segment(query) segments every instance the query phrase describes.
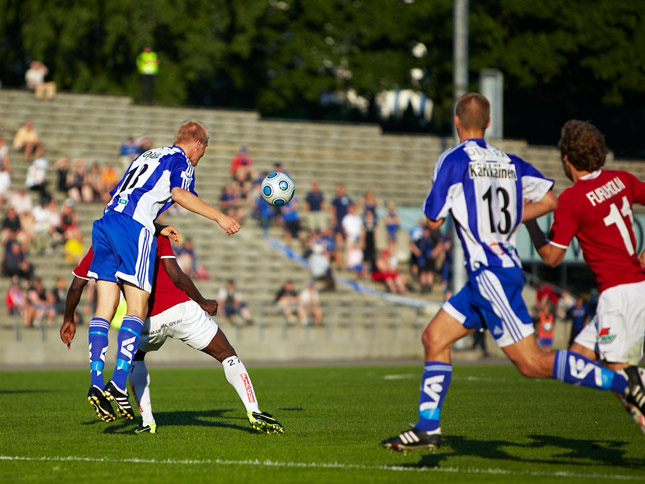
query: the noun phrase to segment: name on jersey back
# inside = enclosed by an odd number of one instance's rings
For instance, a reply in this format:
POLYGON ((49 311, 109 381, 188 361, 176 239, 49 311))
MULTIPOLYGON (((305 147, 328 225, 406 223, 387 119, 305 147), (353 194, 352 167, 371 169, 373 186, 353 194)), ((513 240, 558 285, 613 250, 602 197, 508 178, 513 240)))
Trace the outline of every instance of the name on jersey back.
POLYGON ((586 196, 593 206, 596 206, 596 204, 601 203, 619 193, 626 188, 620 177, 616 177, 603 185, 593 190, 586 193, 586 196))
POLYGON ((515 165, 506 163, 491 162, 483 161, 474 161, 469 163, 469 175, 471 179, 481 177, 517 180, 517 175, 515 165))

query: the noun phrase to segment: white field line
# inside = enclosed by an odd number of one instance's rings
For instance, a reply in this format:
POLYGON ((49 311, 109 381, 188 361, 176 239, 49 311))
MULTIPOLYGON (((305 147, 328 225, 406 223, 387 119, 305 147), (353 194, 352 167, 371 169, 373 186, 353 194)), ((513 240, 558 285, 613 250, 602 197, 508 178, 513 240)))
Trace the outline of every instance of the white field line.
MULTIPOLYGON (((465 377, 457 376, 453 376, 451 380, 464 381, 478 382, 495 383, 503 383, 507 381, 506 379, 502 378, 477 377, 469 376, 465 377)), ((387 381, 399 380, 412 379, 420 379, 422 375, 422 371, 417 372, 419 373, 413 374, 410 373, 406 374, 394 374, 386 375, 382 378, 387 381)))
POLYGON ((216 459, 195 460, 167 459, 163 460, 151 459, 127 458, 120 459, 114 458, 102 458, 71 456, 43 456, 39 457, 5 456, 0 455, 0 461, 62 462, 122 463, 135 464, 149 464, 158 465, 162 464, 179 465, 219 465, 242 466, 322 469, 361 470, 370 470, 404 472, 450 473, 459 474, 492 475, 522 476, 560 478, 575 478, 601 480, 645 481, 645 476, 637 476, 614 474, 563 472, 531 471, 518 471, 495 468, 424 467, 376 466, 335 463, 304 462, 283 462, 267 460, 238 460, 216 459))

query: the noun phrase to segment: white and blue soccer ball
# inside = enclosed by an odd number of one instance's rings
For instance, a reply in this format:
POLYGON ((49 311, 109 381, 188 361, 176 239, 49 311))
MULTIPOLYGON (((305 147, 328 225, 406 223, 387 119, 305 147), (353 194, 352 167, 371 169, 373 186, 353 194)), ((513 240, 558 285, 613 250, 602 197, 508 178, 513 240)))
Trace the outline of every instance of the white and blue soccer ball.
POLYGON ((272 205, 280 207, 286 205, 293 198, 295 190, 295 185, 293 181, 288 175, 283 172, 272 172, 266 176, 261 185, 261 195, 266 202, 272 205))

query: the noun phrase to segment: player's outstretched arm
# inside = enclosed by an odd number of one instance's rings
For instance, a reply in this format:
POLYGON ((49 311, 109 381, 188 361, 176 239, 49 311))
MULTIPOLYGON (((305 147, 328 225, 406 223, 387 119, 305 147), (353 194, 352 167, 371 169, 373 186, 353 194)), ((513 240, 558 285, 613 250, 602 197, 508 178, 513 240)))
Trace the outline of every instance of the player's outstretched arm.
POLYGON ((173 200, 180 205, 188 210, 215 221, 229 235, 234 234, 240 230, 240 225, 236 220, 204 202, 192 193, 179 187, 174 187, 171 192, 173 200))
POLYGON ((528 202, 524 204, 522 222, 539 218, 541 216, 554 211, 558 205, 558 201, 556 195, 550 190, 539 202, 528 202))
POLYGON ((218 305, 217 301, 204 298, 189 276, 183 272, 177 263, 175 258, 162 258, 162 262, 167 273, 176 287, 182 290, 194 301, 200 305, 211 317, 217 313, 218 305))
POLYGON ((71 342, 75 335, 76 327, 75 328, 74 313, 80 301, 83 290, 88 281, 84 279, 75 276, 68 290, 66 298, 66 304, 64 318, 60 331, 60 337, 63 343, 67 345, 68 349, 70 348, 71 342))

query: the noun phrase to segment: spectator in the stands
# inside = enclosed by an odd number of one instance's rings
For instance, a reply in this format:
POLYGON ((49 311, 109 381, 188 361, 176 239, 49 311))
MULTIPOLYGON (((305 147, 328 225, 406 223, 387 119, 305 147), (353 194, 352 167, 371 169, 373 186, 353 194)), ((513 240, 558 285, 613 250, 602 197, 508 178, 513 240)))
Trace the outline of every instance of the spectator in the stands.
POLYGON ((336 241, 336 248, 342 252, 344 248, 344 237, 345 237, 342 224, 343 219, 348 212, 348 208, 352 201, 345 191, 345 186, 342 184, 338 184, 336 188, 336 192, 330 206, 330 210, 331 224, 334 230, 336 241))
POLYGON ((358 243, 362 250, 364 246, 364 228, 363 221, 357 213, 357 208, 352 202, 348 208, 348 212, 344 217, 342 221, 342 227, 345 241, 347 245, 346 250, 354 243, 358 243))
POLYGON ((323 229, 321 233, 321 240, 324 244, 325 252, 331 263, 338 269, 342 269, 342 258, 340 252, 337 247, 336 242, 336 237, 334 232, 334 228, 330 225, 329 225, 323 229))
POLYGON ((372 280, 379 282, 383 282, 391 293, 402 294, 407 292, 407 288, 403 276, 398 271, 393 263, 390 251, 386 249, 382 250, 376 262, 376 271, 372 272, 371 276, 372 280))
POLYGON ((10 237, 5 245, 5 259, 4 257, 5 274, 10 277, 15 276, 27 280, 32 278, 34 269, 28 258, 26 253, 23 249, 22 244, 16 240, 12 235, 10 237))
POLYGON ((250 156, 248 148, 246 146, 242 146, 238 152, 234 156, 231 162, 229 170, 230 175, 233 180, 237 179, 237 173, 241 170, 247 173, 251 176, 253 176, 253 162, 250 156))
POLYGON ((417 245, 418 241, 423 237, 423 232, 424 228, 427 224, 425 218, 420 218, 417 222, 409 231, 409 235, 408 239, 409 241, 410 257, 409 262, 411 271, 413 276, 418 277, 419 275, 419 264, 418 260, 420 253, 420 251, 417 245))
POLYGON ((12 172, 11 168, 11 164, 9 156, 9 148, 6 142, 6 137, 0 136, 0 166, 7 172, 8 172, 10 176, 12 172))
POLYGON ((232 183, 227 183, 222 189, 219 201, 219 207, 222 212, 234 218, 239 221, 242 221, 244 214, 244 208, 240 204, 235 194, 232 183))
POLYGON ((373 215, 375 221, 378 221, 377 211, 379 207, 379 203, 377 200, 373 191, 366 191, 360 202, 360 211, 362 211, 365 218, 366 213, 371 212, 373 215))
POLYGON ((86 165, 85 160, 81 159, 72 160, 72 171, 69 178, 68 185, 69 186, 68 195, 74 202, 79 203, 83 202, 90 203, 94 201, 94 192, 89 182, 88 175, 86 171, 86 165))
POLYGON ((292 239, 295 239, 303 243, 299 211, 299 201, 297 197, 294 197, 290 202, 280 208, 280 213, 282 218, 286 245, 290 247, 292 239))
MULTIPOLYGON (((362 247, 364 254, 364 263, 371 273, 376 267, 376 256, 377 250, 376 243, 378 236, 378 227, 374 212, 365 210, 363 218, 363 226, 362 247)), ((395 253, 391 252, 394 257, 395 253)))
POLYGON ((10 193, 11 179, 10 173, 8 172, 2 164, 0 164, 0 210, 4 209, 5 203, 10 193))
POLYGON ((106 201, 109 199, 103 200, 103 192, 100 181, 101 177, 101 172, 98 163, 94 162, 91 166, 89 171, 86 175, 86 184, 88 188, 88 192, 87 197, 88 197, 88 201, 93 202, 106 201))
POLYGON ((101 193, 101 200, 106 201, 110 199, 109 193, 115 188, 120 180, 120 176, 114 167, 113 163, 107 163, 100 173, 100 185, 99 189, 101 193))
POLYGON ((310 251, 307 257, 312 280, 317 281, 322 281, 325 285, 323 290, 327 291, 331 291, 335 290, 335 281, 332 272, 331 263, 323 240, 320 233, 313 231, 310 240, 310 251))
POLYGON ((119 155, 118 157, 121 168, 125 171, 130 164, 136 157, 140 152, 140 148, 135 142, 134 138, 130 135, 121 145, 119 149, 119 155))
POLYGON ((5 303, 7 310, 10 315, 18 315, 22 316, 24 326, 28 327, 32 325, 35 308, 29 303, 23 290, 20 285, 20 281, 17 275, 11 278, 11 283, 5 296, 5 303))
POLYGON ((296 320, 297 315, 303 325, 306 320, 306 316, 300 303, 299 294, 295 289, 292 280, 287 280, 276 294, 274 301, 280 309, 285 320, 288 324, 294 324, 296 320))
POLYGON ((205 280, 209 279, 210 275, 205 267, 198 260, 194 248, 193 242, 191 238, 185 238, 182 243, 174 245, 174 250, 176 255, 177 263, 183 271, 191 277, 197 278, 199 280, 205 280))
POLYGON ((29 167, 26 176, 25 184, 26 188, 39 194, 39 202, 42 204, 47 204, 52 197, 48 190, 48 186, 49 182, 46 178, 46 173, 48 165, 48 161, 44 158, 36 158, 29 167))
POLYGON ((57 191, 67 194, 70 188, 69 183, 69 158, 64 156, 58 159, 55 163, 54 166, 56 170, 56 185, 57 191))
POLYGON ((305 199, 306 221, 307 225, 310 230, 322 230, 327 224, 327 216, 325 212, 325 204, 323 192, 320 190, 318 181, 314 180, 311 183, 311 189, 307 194, 305 199))
POLYGON ((396 206, 394 202, 388 202, 384 219, 387 235, 388 250, 393 254, 397 254, 397 235, 400 228, 400 217, 396 209, 396 206))
POLYGON ((313 282, 311 282, 299 293, 299 303, 301 307, 301 311, 304 317, 302 322, 306 325, 321 326, 323 323, 323 309, 321 303, 319 294, 313 282))
POLYGON ((3 245, 11 238, 16 239, 20 233, 22 229, 20 219, 14 207, 9 206, 2 222, 1 241, 3 245))
POLYGON ((426 225, 423 228, 423 235, 415 244, 418 251, 417 260, 420 288, 420 293, 428 293, 432 292, 434 282, 435 272, 439 266, 438 265, 439 258, 443 262, 443 248, 440 233, 431 231, 430 226, 426 225))
POLYGON ((224 312, 224 315, 231 324, 235 324, 234 317, 236 316, 240 316, 246 325, 251 325, 253 321, 249 310, 242 294, 237 290, 235 282, 233 279, 229 279, 224 288, 221 288, 218 294, 218 301, 224 312))
POLYGON ((39 99, 45 99, 50 100, 54 98, 56 94, 56 83, 52 81, 45 81, 45 78, 49 72, 47 66, 43 63, 34 59, 30 65, 29 69, 25 73, 25 79, 27 87, 35 93, 35 97, 39 99))
POLYGON ((14 149, 24 152, 24 162, 30 162, 32 155, 36 158, 40 158, 43 153, 43 144, 38 135, 31 122, 28 121, 18 129, 14 137, 13 144, 14 149))
POLYGON ((34 320, 34 327, 40 327, 43 323, 43 319, 46 319, 47 326, 52 326, 55 324, 56 314, 56 310, 54 304, 54 299, 51 293, 43 286, 42 281, 39 277, 33 279, 31 286, 27 289, 27 298, 31 304, 35 307, 34 320))
POLYGON ((356 274, 357 279, 363 279, 367 273, 367 266, 365 263, 364 257, 365 253, 363 248, 358 241, 347 241, 346 268, 351 272, 356 274))

